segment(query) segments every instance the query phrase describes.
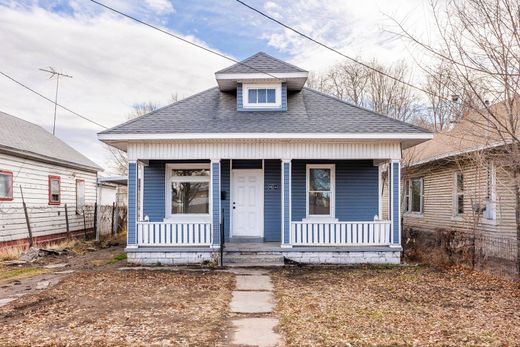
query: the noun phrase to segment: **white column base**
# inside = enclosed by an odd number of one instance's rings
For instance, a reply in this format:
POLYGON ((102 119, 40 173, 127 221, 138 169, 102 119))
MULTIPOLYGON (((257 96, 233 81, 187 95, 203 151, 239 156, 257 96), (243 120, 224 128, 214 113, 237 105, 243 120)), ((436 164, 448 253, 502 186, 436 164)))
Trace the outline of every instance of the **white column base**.
POLYGON ((281 244, 281 248, 292 248, 294 247, 290 244, 281 244))

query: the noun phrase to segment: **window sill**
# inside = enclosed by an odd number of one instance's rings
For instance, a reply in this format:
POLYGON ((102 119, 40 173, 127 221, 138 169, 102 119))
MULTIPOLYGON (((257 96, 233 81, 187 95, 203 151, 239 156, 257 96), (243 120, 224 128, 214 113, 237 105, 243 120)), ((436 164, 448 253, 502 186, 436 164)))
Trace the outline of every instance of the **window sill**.
POLYGON ((483 218, 480 220, 481 224, 489 225, 493 226, 497 225, 497 220, 495 219, 493 220, 489 219, 483 218))
POLYGON ((420 218, 424 218, 424 213, 412 212, 405 212, 404 215, 405 217, 420 218))

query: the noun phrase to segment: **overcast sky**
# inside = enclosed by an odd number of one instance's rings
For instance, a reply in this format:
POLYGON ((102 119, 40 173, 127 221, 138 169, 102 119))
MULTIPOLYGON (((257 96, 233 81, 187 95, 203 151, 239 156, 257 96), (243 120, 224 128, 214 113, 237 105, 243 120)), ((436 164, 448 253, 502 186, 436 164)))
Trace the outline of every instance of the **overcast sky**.
MULTIPOLYGON (((37 69, 51 67, 74 77, 61 80, 59 102, 73 110, 109 127, 125 121, 134 104, 151 101, 163 105, 175 94, 185 97, 215 85, 214 72, 233 63, 110 12, 87 0, 8 1, 0 0, 0 71, 10 75, 49 97, 54 98, 55 80, 49 80, 46 74, 37 69)), ((320 71, 343 58, 306 40, 249 10, 233 0, 170 0, 99 0, 99 1, 234 58, 243 59, 259 51, 263 51, 311 71, 320 71)), ((395 18, 419 34, 425 34, 429 16, 427 2, 420 0, 339 0, 335 1, 313 0, 272 1, 247 0, 250 4, 349 55, 389 62, 404 59, 413 62, 425 59, 392 33, 397 30, 391 19, 395 18)), ((0 110, 38 124, 51 131, 54 106, 0 75, 0 110)), ((58 108, 57 136, 102 166, 108 168, 108 156, 95 136, 102 129, 58 108)))

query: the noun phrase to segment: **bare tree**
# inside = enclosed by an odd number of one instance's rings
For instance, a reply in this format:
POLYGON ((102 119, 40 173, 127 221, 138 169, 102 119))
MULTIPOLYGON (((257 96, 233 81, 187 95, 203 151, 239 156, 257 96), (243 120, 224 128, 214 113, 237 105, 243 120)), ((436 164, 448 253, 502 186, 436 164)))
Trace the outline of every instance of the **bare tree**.
POLYGON ((463 100, 465 109, 463 120, 466 130, 465 136, 475 140, 479 140, 482 146, 493 146, 500 149, 488 154, 490 159, 508 169, 511 173, 516 201, 517 251, 517 267, 520 274, 520 134, 519 130, 520 102, 518 98, 520 90, 520 3, 516 0, 452 0, 441 4, 432 0, 430 4, 435 21, 435 26, 440 38, 438 42, 432 43, 414 34, 397 22, 404 37, 449 67, 454 72, 453 78, 459 85, 464 86, 467 97, 463 100))

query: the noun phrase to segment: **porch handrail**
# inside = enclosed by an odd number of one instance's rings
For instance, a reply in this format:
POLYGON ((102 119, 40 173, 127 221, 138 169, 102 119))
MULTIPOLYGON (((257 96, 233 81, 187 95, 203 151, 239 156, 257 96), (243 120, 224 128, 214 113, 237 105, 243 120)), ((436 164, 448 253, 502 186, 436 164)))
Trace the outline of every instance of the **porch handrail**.
POLYGON ((327 222, 313 221, 301 221, 291 222, 291 244, 297 246, 366 246, 391 245, 391 221, 382 220, 380 221, 356 221, 352 222, 336 221, 327 222))
POLYGON ((211 222, 199 223, 189 222, 185 223, 163 222, 137 222, 137 244, 140 246, 210 246, 212 242, 211 222))

